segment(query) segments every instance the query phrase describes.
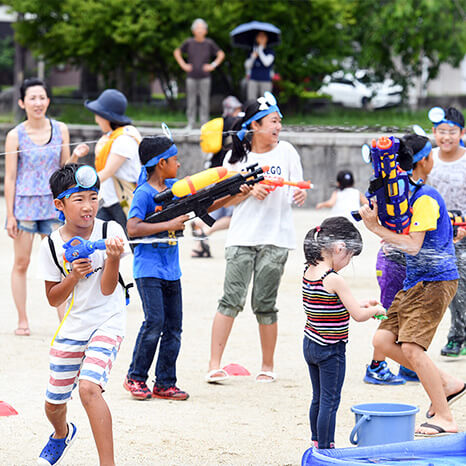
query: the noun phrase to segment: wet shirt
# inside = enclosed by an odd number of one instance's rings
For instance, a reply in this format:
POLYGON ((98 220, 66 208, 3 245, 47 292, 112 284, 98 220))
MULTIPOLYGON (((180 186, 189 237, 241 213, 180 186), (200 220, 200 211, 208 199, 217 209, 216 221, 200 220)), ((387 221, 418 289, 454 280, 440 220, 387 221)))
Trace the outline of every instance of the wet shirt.
POLYGON ((437 189, 445 201, 446 205, 449 210, 459 210, 466 214, 466 153, 458 160, 451 162, 446 162, 439 159, 439 148, 434 148, 433 153, 434 166, 428 177, 428 184, 437 189))
POLYGON ((425 237, 421 249, 416 256, 406 254, 407 269, 403 289, 408 290, 421 281, 447 281, 459 278, 455 260, 455 254, 451 221, 448 215, 445 202, 439 193, 432 187, 424 185, 411 196, 410 201, 413 211, 409 233, 425 231, 425 237))
POLYGON ((307 318, 304 332, 305 336, 318 344, 323 346, 348 341, 349 313, 341 301, 337 294, 328 292, 323 285, 324 278, 331 273, 337 273, 332 269, 326 272, 322 277, 317 280, 309 280, 303 277, 302 290, 304 311, 307 318))

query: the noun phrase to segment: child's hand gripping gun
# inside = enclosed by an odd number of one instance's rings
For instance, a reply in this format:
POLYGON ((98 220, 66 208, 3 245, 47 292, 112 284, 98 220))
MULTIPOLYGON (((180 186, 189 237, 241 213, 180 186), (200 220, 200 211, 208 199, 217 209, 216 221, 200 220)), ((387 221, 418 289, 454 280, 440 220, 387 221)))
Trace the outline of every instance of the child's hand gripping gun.
POLYGON ((312 189, 313 187, 310 181, 301 181, 297 182, 287 181, 282 177, 265 176, 264 180, 259 183, 265 185, 269 191, 274 191, 277 187, 290 186, 295 187, 301 189, 312 189))
MULTIPOLYGON (((81 237, 75 236, 62 246, 65 250, 64 254, 64 258, 66 262, 71 263, 78 259, 87 258, 93 253, 97 250, 106 250, 105 240, 101 239, 93 242, 94 241, 85 240, 81 237)), ((87 275, 88 276, 92 274, 92 272, 87 275)))
MULTIPOLYGON (((265 179, 263 174, 269 167, 259 167, 257 163, 248 167, 243 171, 230 175, 224 167, 212 168, 175 182, 171 189, 167 189, 154 196, 154 201, 162 206, 146 217, 144 221, 150 223, 156 223, 165 222, 192 212, 211 227, 216 221, 208 214, 208 208, 217 200, 229 196, 233 196, 239 193, 241 185, 252 185, 265 179)), ((176 236, 184 236, 181 230, 176 232, 176 236)))
MULTIPOLYGON (((373 139, 369 160, 372 164, 374 172, 371 178, 368 190, 366 196, 369 200, 375 196, 378 208, 378 214, 380 222, 383 226, 398 233, 407 233, 412 213, 408 203, 409 189, 409 181, 407 173, 401 169, 399 160, 400 140, 394 137, 388 137, 382 136, 377 141, 373 139)), ((361 218, 358 212, 355 211, 351 213, 358 222, 361 218)))

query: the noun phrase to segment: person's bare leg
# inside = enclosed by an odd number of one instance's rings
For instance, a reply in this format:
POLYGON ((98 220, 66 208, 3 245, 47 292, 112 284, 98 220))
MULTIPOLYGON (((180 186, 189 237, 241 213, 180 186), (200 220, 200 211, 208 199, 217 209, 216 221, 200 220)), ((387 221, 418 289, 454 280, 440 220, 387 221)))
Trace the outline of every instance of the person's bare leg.
POLYGON ((102 395, 102 390, 100 386, 87 380, 80 380, 79 387, 79 392, 82 404, 85 409, 88 416, 98 452, 100 466, 114 466, 114 449, 113 444, 112 421, 110 410, 102 395))
POLYGON ((11 274, 11 286, 13 298, 18 314, 18 329, 28 329, 29 327, 26 309, 26 305, 27 293, 26 288, 27 280, 27 272, 30 260, 34 235, 23 230, 20 230, 17 237, 14 240, 14 262, 11 274))
MULTIPOLYGON (((402 343, 401 348, 409 362, 410 361, 431 401, 433 411, 435 414, 429 421, 429 423, 439 426, 449 432, 457 432, 458 428, 447 403, 446 395, 443 387, 441 375, 439 371, 422 347, 414 343, 402 343)), ((436 430, 426 427, 417 427, 416 432, 434 434, 438 432, 436 430)))
MULTIPOLYGON (((221 368, 221 361, 234 321, 234 317, 226 316, 216 311, 212 327, 211 344, 211 352, 209 364, 209 371, 221 368)), ((217 376, 223 376, 223 373, 219 372, 217 376)), ((217 374, 213 374, 214 377, 217 374)))
MULTIPOLYGON (((443 371, 439 370, 426 354, 423 348, 416 344, 412 343, 403 343, 402 345, 395 343, 395 335, 389 331, 385 330, 378 330, 374 337, 374 347, 378 348, 382 351, 389 357, 409 369, 416 371, 423 386, 432 403, 432 412, 436 413, 434 417, 430 419, 430 423, 441 426, 447 431, 456 432, 457 427, 447 403, 446 396, 462 389, 463 383, 461 380, 451 376, 443 371)), ((418 428, 416 432, 425 433, 433 433, 433 430, 428 428, 418 428)))
MULTIPOLYGON (((278 325, 276 321, 274 324, 259 324, 259 331, 261 343, 262 353, 262 362, 261 371, 273 371, 274 365, 274 353, 276 345, 277 339, 278 329, 278 325)), ((258 379, 270 379, 270 377, 266 376, 259 376, 258 379)))
POLYGON ((45 404, 45 412, 47 417, 49 421, 53 426, 54 430, 53 438, 60 439, 65 438, 68 434, 68 430, 67 423, 66 419, 67 407, 66 403, 62 404, 52 404, 46 401, 45 404))

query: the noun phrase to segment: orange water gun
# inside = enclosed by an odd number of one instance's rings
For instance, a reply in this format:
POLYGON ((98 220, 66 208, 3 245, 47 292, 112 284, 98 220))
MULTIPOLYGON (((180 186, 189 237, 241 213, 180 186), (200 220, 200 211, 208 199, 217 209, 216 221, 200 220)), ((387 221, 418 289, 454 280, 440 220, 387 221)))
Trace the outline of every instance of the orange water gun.
POLYGON ((259 183, 260 184, 266 185, 268 190, 273 191, 278 187, 289 186, 295 187, 301 189, 312 189, 313 187, 310 181, 300 181, 296 182, 290 181, 286 181, 283 177, 273 176, 264 176, 264 180, 259 183))

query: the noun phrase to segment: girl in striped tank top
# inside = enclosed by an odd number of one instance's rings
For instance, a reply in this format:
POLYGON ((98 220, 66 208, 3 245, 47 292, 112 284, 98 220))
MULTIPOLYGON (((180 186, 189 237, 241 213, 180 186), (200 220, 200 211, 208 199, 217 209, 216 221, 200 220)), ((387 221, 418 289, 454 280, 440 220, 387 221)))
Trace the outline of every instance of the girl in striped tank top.
POLYGON ((307 264, 303 279, 303 306, 307 318, 304 334, 303 350, 305 359, 308 365, 313 391, 313 397, 310 409, 311 440, 316 448, 334 448, 335 438, 335 421, 345 374, 345 349, 348 338, 349 317, 361 322, 367 320, 377 314, 385 314, 383 307, 375 300, 358 303, 344 280, 337 272, 347 266, 352 257, 360 254, 362 250, 362 237, 351 221, 343 217, 332 217, 327 219, 319 226, 309 231, 304 241, 304 251, 307 264))

